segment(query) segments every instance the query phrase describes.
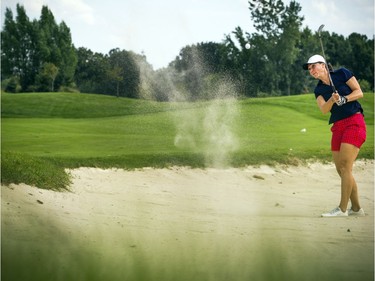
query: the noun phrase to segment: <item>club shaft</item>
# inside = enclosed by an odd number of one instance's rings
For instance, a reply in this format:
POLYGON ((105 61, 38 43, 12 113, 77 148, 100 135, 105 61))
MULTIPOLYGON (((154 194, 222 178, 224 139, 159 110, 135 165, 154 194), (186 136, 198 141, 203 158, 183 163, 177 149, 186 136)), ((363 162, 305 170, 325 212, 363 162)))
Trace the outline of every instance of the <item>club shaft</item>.
POLYGON ((329 69, 327 60, 325 54, 322 40, 321 35, 321 30, 323 29, 324 25, 321 25, 319 28, 318 33, 321 47, 323 56, 326 62, 325 64, 326 68, 329 78, 330 84, 333 90, 333 92, 335 92, 337 91, 332 80, 329 69))

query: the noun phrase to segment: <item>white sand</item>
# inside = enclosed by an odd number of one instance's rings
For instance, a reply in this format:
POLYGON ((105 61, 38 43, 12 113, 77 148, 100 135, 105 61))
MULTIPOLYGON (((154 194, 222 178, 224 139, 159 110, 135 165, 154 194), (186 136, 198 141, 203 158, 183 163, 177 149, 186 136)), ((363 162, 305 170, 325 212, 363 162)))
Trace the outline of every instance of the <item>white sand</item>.
POLYGON ((48 276, 49 280, 83 280, 373 280, 374 274, 374 161, 358 161, 353 172, 359 187, 361 205, 367 213, 366 217, 330 218, 320 218, 321 214, 337 206, 340 194, 340 182, 333 165, 316 163, 297 167, 249 167, 241 169, 194 169, 182 168, 160 169, 144 169, 133 171, 82 168, 70 171, 73 178, 70 192, 57 192, 39 189, 25 185, 2 186, 2 265, 3 277, 21 278, 32 275, 37 280, 48 276))

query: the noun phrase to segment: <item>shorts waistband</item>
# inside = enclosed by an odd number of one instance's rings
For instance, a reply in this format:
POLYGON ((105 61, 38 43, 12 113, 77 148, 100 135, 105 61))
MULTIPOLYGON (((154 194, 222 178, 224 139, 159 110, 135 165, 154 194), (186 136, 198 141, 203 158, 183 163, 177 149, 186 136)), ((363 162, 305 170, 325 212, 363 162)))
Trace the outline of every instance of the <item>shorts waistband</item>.
MULTIPOLYGON (((360 112, 357 112, 350 116, 343 119, 337 121, 333 123, 333 127, 336 123, 336 125, 343 124, 347 124, 353 122, 353 119, 354 120, 360 120, 357 118, 361 118, 358 115, 364 116, 362 112, 358 111, 360 112)), ((356 121, 354 121, 354 122, 358 122, 356 121)))

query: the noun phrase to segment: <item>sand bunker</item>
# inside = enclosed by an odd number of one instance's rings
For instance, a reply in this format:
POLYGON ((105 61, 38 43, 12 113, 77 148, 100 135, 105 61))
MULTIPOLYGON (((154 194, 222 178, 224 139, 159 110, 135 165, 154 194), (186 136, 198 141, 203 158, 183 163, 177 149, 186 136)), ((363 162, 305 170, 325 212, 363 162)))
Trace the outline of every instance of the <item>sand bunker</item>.
POLYGON ((192 169, 175 167, 170 169, 144 169, 133 171, 82 168, 70 171, 73 178, 70 192, 57 192, 39 189, 25 185, 2 186, 2 280, 374 280, 374 161, 358 161, 353 171, 359 187, 361 204, 368 215, 358 218, 320 218, 321 213, 333 209, 339 202, 340 182, 333 165, 316 163, 297 167, 273 167, 265 166, 236 169, 192 169))

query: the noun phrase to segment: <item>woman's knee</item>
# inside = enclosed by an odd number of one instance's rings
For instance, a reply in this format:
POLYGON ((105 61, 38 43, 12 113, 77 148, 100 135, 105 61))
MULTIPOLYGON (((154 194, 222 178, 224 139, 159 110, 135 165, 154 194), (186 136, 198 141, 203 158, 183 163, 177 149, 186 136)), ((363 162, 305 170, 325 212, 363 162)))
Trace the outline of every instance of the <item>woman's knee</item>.
POLYGON ((336 170, 339 176, 341 177, 341 173, 340 169, 336 167, 336 170))
POLYGON ((344 159, 342 160, 340 160, 340 161, 336 167, 337 170, 339 175, 341 176, 345 175, 349 173, 351 174, 352 172, 352 167, 353 163, 351 161, 347 161, 344 159))

